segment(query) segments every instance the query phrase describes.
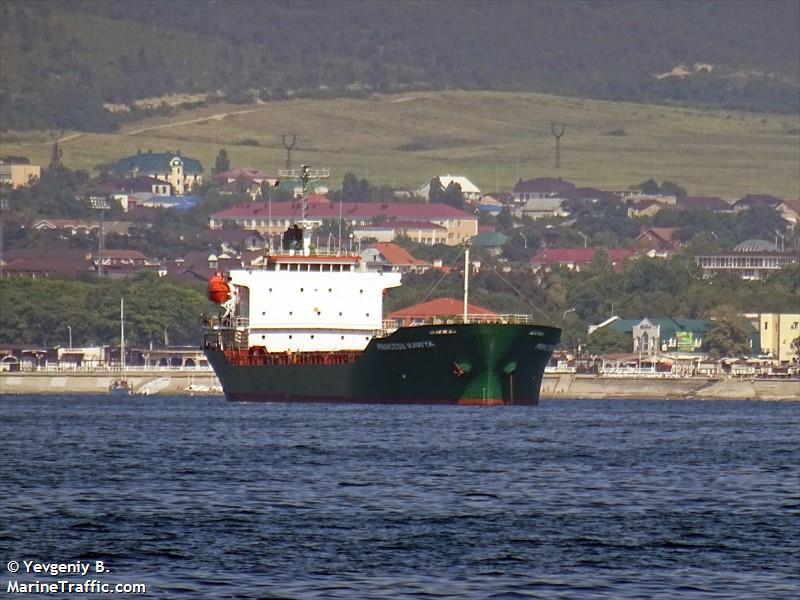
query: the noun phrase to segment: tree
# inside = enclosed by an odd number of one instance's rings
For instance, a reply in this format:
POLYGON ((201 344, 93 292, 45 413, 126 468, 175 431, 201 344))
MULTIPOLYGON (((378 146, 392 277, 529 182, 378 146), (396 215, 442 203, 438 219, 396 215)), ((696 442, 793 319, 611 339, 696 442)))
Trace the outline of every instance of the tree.
POLYGON ((444 191, 441 200, 443 203, 463 211, 464 205, 464 200, 460 184, 455 182, 451 182, 444 191))
POLYGON ((224 148, 219 150, 219 152, 215 160, 215 163, 213 169, 213 173, 220 173, 228 171, 230 168, 230 162, 229 157, 227 152, 224 148))
POLYGON ((667 181, 663 181, 660 187, 660 192, 664 195, 670 196, 671 195, 677 198, 684 198, 687 196, 687 192, 684 188, 677 184, 673 182, 667 181))
POLYGON ((763 205, 754 205, 741 212, 736 215, 736 232, 738 241, 743 241, 749 239, 757 238, 769 240, 774 240, 776 232, 783 234, 787 226, 787 222, 782 218, 777 210, 769 206, 763 205))
POLYGON ((444 189, 438 176, 432 179, 430 183, 428 197, 428 203, 441 203, 444 195, 444 189))
POLYGON ((341 192, 341 199, 344 201, 359 201, 359 181, 356 175, 351 172, 349 172, 344 175, 341 192))
POLYGON ((664 181, 659 185, 657 181, 651 178, 646 181, 632 187, 641 190, 642 194, 655 195, 673 195, 680 198, 684 197, 688 194, 686 190, 675 182, 668 181, 664 181))
POLYGON ((799 336, 793 340, 791 344, 791 349, 795 356, 795 362, 800 362, 800 336, 799 336))
POLYGON ((608 326, 596 330, 588 336, 588 341, 586 347, 587 351, 591 354, 598 355, 621 352, 632 352, 632 338, 608 326))
POLYGON ((659 193, 660 189, 657 181, 651 178, 637 185, 633 186, 635 189, 639 189, 644 194, 652 195, 656 195, 659 193))
POLYGON ((500 231, 509 231, 513 226, 514 222, 513 217, 510 210, 508 206, 506 206, 498 213, 497 218, 497 229, 500 231))
POLYGON ((736 310, 729 306, 719 306, 711 314, 712 321, 706 336, 706 344, 710 355, 715 358, 726 357, 737 357, 747 354, 751 349, 746 323, 743 318, 739 316, 736 310))

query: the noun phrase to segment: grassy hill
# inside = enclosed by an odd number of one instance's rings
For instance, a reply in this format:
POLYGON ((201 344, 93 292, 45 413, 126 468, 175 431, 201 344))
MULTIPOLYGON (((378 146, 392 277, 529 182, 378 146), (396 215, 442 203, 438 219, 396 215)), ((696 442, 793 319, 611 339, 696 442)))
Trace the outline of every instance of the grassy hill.
MULTIPOLYGON (((280 135, 297 133, 299 139, 292 155, 296 165, 303 163, 332 168, 331 187, 339 187, 343 175, 349 170, 373 183, 416 188, 432 175, 448 173, 469 176, 483 191, 509 190, 519 178, 557 175, 581 185, 623 189, 650 178, 677 182, 694 195, 717 195, 734 200, 748 193, 769 193, 788 198, 800 198, 800 120, 798 116, 712 111, 568 98, 532 93, 478 92, 454 91, 375 96, 371 99, 295 100, 246 105, 214 105, 135 123, 109 134, 66 133, 61 145, 66 166, 93 170, 96 165, 141 150, 161 151, 179 149, 186 155, 200 159, 208 173, 220 148, 228 150, 232 165, 256 167, 273 173, 283 166, 285 154, 280 135), (550 131, 550 123, 566 124, 566 133, 561 141, 561 169, 554 170, 554 140, 550 131)), ((46 165, 56 133, 30 132, 6 132, 0 140, 0 155, 22 155, 46 165)))

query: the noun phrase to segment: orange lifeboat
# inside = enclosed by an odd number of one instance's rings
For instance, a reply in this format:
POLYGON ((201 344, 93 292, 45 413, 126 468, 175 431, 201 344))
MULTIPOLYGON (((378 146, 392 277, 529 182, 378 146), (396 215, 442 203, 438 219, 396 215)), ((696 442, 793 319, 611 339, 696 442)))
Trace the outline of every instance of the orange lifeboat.
POLYGON ((222 304, 228 300, 230 296, 230 288, 221 272, 217 272, 208 280, 208 296, 209 300, 218 304, 222 304))

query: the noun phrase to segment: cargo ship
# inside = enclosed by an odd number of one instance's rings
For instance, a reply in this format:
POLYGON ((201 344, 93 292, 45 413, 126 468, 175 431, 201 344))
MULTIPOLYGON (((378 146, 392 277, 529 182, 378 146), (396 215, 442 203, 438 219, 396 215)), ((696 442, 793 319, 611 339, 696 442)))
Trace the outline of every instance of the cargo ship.
POLYGON ((464 313, 404 327, 383 320, 383 299, 386 291, 401 285, 400 273, 369 271, 357 254, 314 247, 311 242, 311 223, 301 219, 283 234, 279 249, 266 251, 261 265, 215 274, 208 283, 209 299, 221 305, 219 316, 204 319, 203 349, 230 401, 384 403, 398 404, 537 405, 544 370, 560 337, 560 328, 536 324, 529 315, 472 315, 468 313, 469 249, 465 251, 464 313))

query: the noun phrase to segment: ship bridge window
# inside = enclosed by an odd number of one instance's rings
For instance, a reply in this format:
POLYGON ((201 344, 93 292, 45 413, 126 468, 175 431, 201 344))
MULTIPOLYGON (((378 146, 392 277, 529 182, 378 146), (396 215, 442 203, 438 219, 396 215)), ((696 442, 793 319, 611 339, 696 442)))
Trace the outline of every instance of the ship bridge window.
POLYGON ((314 264, 310 266, 310 270, 313 271, 319 271, 321 270, 321 266, 318 264, 314 264))

